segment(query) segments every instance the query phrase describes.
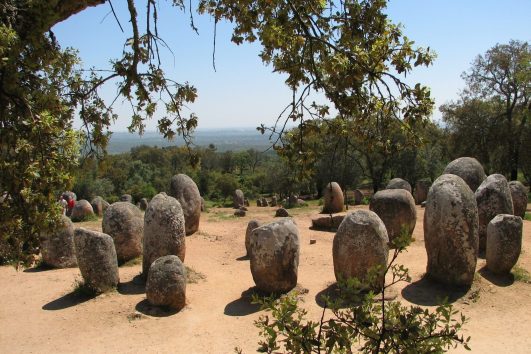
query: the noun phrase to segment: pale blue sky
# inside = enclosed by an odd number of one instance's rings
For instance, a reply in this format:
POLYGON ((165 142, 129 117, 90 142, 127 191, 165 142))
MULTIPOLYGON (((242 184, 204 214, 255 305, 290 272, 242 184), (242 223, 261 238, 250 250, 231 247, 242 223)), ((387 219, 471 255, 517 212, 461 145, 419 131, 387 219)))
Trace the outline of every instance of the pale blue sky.
MULTIPOLYGON (((284 84, 283 76, 271 72, 271 68, 264 66, 258 57, 259 46, 246 44, 237 46, 230 42, 231 28, 228 24, 218 24, 216 46, 216 72, 212 67, 213 22, 209 17, 194 15, 199 36, 190 29, 188 16, 168 6, 166 1, 161 0, 159 32, 171 47, 174 57, 166 50, 163 59, 167 75, 180 82, 188 81, 196 86, 200 97, 189 109, 199 115, 199 128, 255 127, 262 123, 271 125, 285 105, 290 101, 291 93, 284 84)), ((460 76, 463 71, 468 70, 473 59, 498 43, 507 43, 510 39, 531 40, 531 0, 390 0, 387 13, 394 23, 402 22, 406 35, 420 46, 429 47, 437 52, 438 57, 433 66, 416 70, 408 79, 412 82, 420 82, 430 87, 436 102, 435 118, 441 117, 437 110, 440 104, 456 99, 464 84, 460 76)), ((114 5, 126 34, 120 32, 107 4, 86 10, 55 26, 53 30, 62 46, 71 46, 78 49, 86 67, 109 68, 108 59, 119 57, 126 37, 131 33, 124 1, 114 1, 114 5)), ((111 130, 124 131, 129 123, 129 110, 119 107, 116 111, 120 117, 111 130)), ((110 85, 102 92, 105 97, 114 97, 115 87, 110 85)), ((155 119, 147 124, 147 130, 154 130, 157 124, 155 119)), ((140 13, 145 6, 143 1, 138 3, 140 13)))

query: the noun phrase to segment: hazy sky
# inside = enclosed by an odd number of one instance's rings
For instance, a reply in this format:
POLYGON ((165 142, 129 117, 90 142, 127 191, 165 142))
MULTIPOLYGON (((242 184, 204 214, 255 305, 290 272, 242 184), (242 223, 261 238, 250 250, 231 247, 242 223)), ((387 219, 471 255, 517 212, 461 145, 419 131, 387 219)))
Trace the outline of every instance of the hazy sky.
MULTIPOLYGON (((291 93, 285 85, 283 76, 271 72, 272 68, 264 66, 258 56, 260 46, 247 44, 237 46, 230 42, 231 28, 229 24, 218 24, 216 44, 216 72, 212 66, 213 32, 214 24, 210 17, 194 15, 195 23, 199 30, 199 36, 189 28, 189 14, 182 14, 162 0, 160 8, 159 32, 172 49, 173 54, 163 50, 164 67, 168 76, 180 82, 188 81, 197 87, 199 98, 189 109, 199 115, 199 128, 255 127, 262 123, 271 125, 280 112, 290 101, 291 93)), ((390 0, 387 12, 394 23, 402 23, 406 35, 418 45, 435 50, 438 56, 433 66, 416 70, 408 79, 412 82, 420 82, 430 87, 436 102, 435 118, 440 117, 438 106, 455 98, 464 85, 461 73, 469 69, 471 63, 478 54, 482 54, 497 43, 507 43, 510 39, 531 40, 531 0, 390 0)), ((107 4, 86 10, 55 26, 53 30, 61 45, 77 48, 86 67, 109 68, 109 59, 118 58, 122 51, 124 41, 131 32, 124 0, 112 2, 126 33, 121 32, 107 4)), ((125 130, 129 123, 129 110, 119 107, 116 111, 120 117, 111 130, 118 131, 125 130)), ((104 97, 114 98, 116 88, 110 84, 102 92, 104 97)), ((154 130, 157 124, 155 119, 147 124, 147 130, 154 130)), ((145 1, 137 1, 139 13, 143 11, 145 1)))

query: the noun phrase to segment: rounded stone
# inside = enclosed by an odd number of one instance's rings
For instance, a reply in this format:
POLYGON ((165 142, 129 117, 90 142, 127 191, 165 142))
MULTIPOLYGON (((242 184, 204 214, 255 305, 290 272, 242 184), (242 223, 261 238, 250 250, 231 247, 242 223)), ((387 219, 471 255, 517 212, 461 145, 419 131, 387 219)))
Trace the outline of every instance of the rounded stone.
POLYGON ((259 227, 253 230, 250 240, 250 267, 252 276, 256 285, 260 290, 271 293, 284 293, 289 291, 295 287, 297 283, 298 270, 300 246, 299 236, 297 226, 291 218, 284 218, 259 227))
POLYGON ((65 268, 77 266, 77 261, 75 253, 74 240, 74 227, 72 221, 67 216, 62 215, 55 229, 48 233, 43 233, 41 236, 41 245, 42 259, 45 265, 57 268, 65 268))
POLYGON ((91 204, 86 200, 80 200, 75 202, 75 205, 71 212, 70 216, 72 221, 76 222, 83 221, 90 217, 94 215, 94 212, 91 204))
POLYGON ((490 221, 487 227, 487 237, 486 256, 487 268, 492 272, 498 274, 507 274, 517 262, 521 252, 522 244, 522 228, 523 224, 522 219, 518 216, 506 214, 499 214, 490 221))
POLYGON ((98 217, 102 217, 106 210, 109 206, 110 204, 101 197, 99 196, 95 196, 90 203, 93 209, 94 215, 95 213, 98 217))
POLYGON ((344 198, 343 193, 339 184, 335 182, 332 182, 327 184, 322 193, 323 194, 324 204, 322 213, 337 213, 343 211, 344 203, 344 198))
POLYGON ((425 201, 426 201, 429 189, 431 185, 431 181, 422 180, 418 180, 415 185, 414 196, 416 204, 421 204, 425 201))
POLYGON ((473 192, 477 191, 476 190, 485 179, 486 177, 483 167, 476 158, 468 157, 461 157, 454 160, 448 164, 442 174, 453 174, 458 176, 462 178, 473 192))
POLYGON ((246 254, 250 256, 250 242, 252 235, 252 231, 262 225, 262 223, 257 220, 250 220, 248 223, 246 230, 245 237, 245 242, 246 254))
POLYGON ((170 187, 170 191, 169 195, 177 199, 181 205, 185 219, 186 235, 190 235, 196 232, 199 227, 201 212, 201 198, 196 183, 188 176, 184 174, 179 174, 172 177, 170 187))
POLYGON ((359 189, 357 189, 353 191, 354 201, 354 205, 360 205, 362 203, 364 195, 363 194, 359 189))
POLYGON ((77 201, 77 195, 73 192, 71 191, 67 191, 62 194, 63 198, 68 199, 74 199, 72 200, 77 201))
POLYGON ((256 201, 257 207, 262 207, 262 204, 261 199, 257 199, 256 201))
POLYGON ((243 191, 239 190, 241 189, 236 189, 233 194, 233 208, 237 209, 241 207, 241 206, 245 206, 245 200, 243 191))
POLYGON ((371 268, 378 267, 382 270, 381 276, 372 284, 367 284, 368 287, 377 291, 381 289, 384 281, 383 276, 383 271, 387 265, 388 253, 388 244, 389 240, 385 226, 377 214, 369 210, 358 210, 345 216, 336 233, 333 240, 333 260, 335 277, 337 281, 343 281, 352 278, 356 278, 363 282, 366 281, 367 274, 371 268))
POLYGON ((180 258, 174 255, 168 255, 156 259, 152 264, 149 269, 146 285, 146 296, 149 303, 156 306, 163 306, 171 308, 178 311, 182 309, 186 303, 186 269, 180 258))
POLYGON ((272 196, 270 204, 270 206, 275 207, 278 205, 278 200, 276 196, 272 196))
POLYGON ((510 190, 506 178, 500 174, 495 174, 488 176, 478 188, 475 193, 478 210, 479 220, 479 251, 482 252, 486 250, 487 225, 497 214, 513 214, 513 204, 510 190))
POLYGON ((77 228, 74 233, 74 238, 75 250, 79 268, 86 286, 98 292, 104 292, 116 288, 119 282, 119 278, 117 258, 113 240, 109 235, 102 233, 82 228, 77 228))
POLYGON ((517 181, 509 181, 509 186, 513 203, 514 215, 524 218, 527 207, 528 201, 528 193, 527 189, 521 182, 517 181))
POLYGON ((136 206, 128 202, 116 202, 108 207, 103 217, 102 224, 102 231, 112 237, 114 242, 117 255, 119 262, 125 262, 140 256, 142 253, 142 242, 144 223, 143 215, 140 209, 136 206))
POLYGON ((139 203, 139 208, 143 211, 145 211, 146 210, 149 203, 147 199, 148 198, 142 198, 139 203))
POLYGON ((401 178, 392 178, 388 183, 386 187, 386 189, 402 189, 406 190, 410 193, 413 191, 409 182, 401 178))
POLYGON ((473 281, 477 259, 478 249, 478 210, 473 192, 461 177, 450 174, 444 174, 435 181, 429 190, 424 217, 424 237, 428 260, 427 269, 427 276, 439 282, 453 286, 470 286, 473 281))
POLYGON ((275 213, 275 217, 289 217, 289 215, 288 211, 284 208, 278 208, 275 213))
POLYGON ((376 192, 371 200, 369 209, 375 212, 383 222, 386 228, 388 237, 390 242, 401 235, 405 231, 408 235, 412 235, 416 224, 417 214, 416 216, 415 202, 411 194, 406 189, 387 189, 376 192))
POLYGON ((120 201, 125 202, 133 203, 133 197, 129 194, 125 194, 120 197, 120 201))
POLYGON ((246 215, 246 210, 242 209, 237 209, 234 213, 235 216, 240 217, 245 217, 246 215))
POLYGON ((261 200, 261 206, 264 207, 268 207, 269 205, 269 203, 265 197, 262 197, 261 200))
POLYGON ((205 207, 205 201, 203 197, 201 197, 201 205, 200 209, 202 213, 203 212, 206 210, 205 207))
POLYGON ((142 266, 144 275, 148 274, 149 266, 158 258, 169 255, 176 255, 184 262, 186 248, 185 241, 186 237, 185 228, 185 221, 182 208, 178 200, 161 192, 153 198, 148 205, 144 217, 143 257, 142 266))

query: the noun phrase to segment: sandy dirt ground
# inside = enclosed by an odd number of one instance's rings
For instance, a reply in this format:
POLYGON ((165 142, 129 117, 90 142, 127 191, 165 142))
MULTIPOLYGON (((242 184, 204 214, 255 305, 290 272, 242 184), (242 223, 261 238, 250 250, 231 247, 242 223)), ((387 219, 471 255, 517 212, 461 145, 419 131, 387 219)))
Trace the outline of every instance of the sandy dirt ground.
MULTIPOLYGON (((181 312, 169 314, 150 307, 145 298, 144 288, 138 276, 141 270, 141 264, 120 267, 120 285, 117 291, 92 298, 83 298, 73 292, 77 281, 82 280, 78 269, 48 270, 37 269, 15 270, 12 266, 0 267, 0 353, 233 353, 235 347, 241 347, 245 353, 255 352, 260 338, 254 322, 263 312, 250 302, 248 292, 254 285, 248 261, 245 257, 244 236, 248 220, 255 219, 266 222, 274 219, 274 208, 250 207, 246 217, 233 219, 231 209, 213 209, 202 214, 199 232, 187 238, 185 264, 205 277, 187 286, 187 305, 181 312)), ((422 220, 424 212, 419 206, 413 244, 397 260, 409 268, 413 282, 403 284, 395 289, 399 299, 404 302, 434 308, 441 297, 450 295, 450 302, 470 319, 463 333, 472 337, 470 344, 474 353, 531 353, 531 285, 508 278, 495 278, 483 270, 485 259, 478 259, 476 282, 467 293, 450 293, 444 288, 422 280, 426 265, 422 220)), ((317 206, 291 210, 299 229, 301 242, 298 284, 309 291, 302 298, 302 304, 309 312, 309 319, 318 320, 322 311, 317 302, 320 293, 334 282, 332 255, 333 232, 310 230, 311 220, 318 212, 317 206), (316 244, 310 244, 310 239, 316 239, 316 244)), ((531 222, 524 220, 523 250, 517 265, 531 272, 531 222)), ((75 224, 101 231, 101 222, 75 224)), ((466 352, 462 347, 452 352, 466 352)))

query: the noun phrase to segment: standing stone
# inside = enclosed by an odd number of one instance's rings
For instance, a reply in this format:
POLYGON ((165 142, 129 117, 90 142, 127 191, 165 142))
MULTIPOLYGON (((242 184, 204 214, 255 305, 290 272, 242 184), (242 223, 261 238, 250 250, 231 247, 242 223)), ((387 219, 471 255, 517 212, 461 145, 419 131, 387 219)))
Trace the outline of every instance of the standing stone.
POLYGON ((245 235, 245 242, 246 254, 250 256, 250 242, 252 235, 252 231, 262 225, 262 223, 257 220, 250 220, 248 223, 245 235))
POLYGON ((133 203, 133 197, 129 194, 125 194, 120 197, 120 201, 125 202, 133 203))
POLYGON ((270 204, 272 207, 276 207, 278 204, 278 200, 276 196, 272 196, 270 204))
POLYGON ((142 198, 139 203, 139 208, 143 211, 145 211, 146 210, 149 203, 147 199, 148 198, 142 198))
POLYGON ((143 215, 140 209, 136 206, 128 202, 116 202, 109 206, 104 215, 102 222, 102 231, 112 237, 114 242, 118 260, 121 263, 139 257, 142 253, 142 242, 144 223, 143 215))
POLYGON ((262 207, 262 203, 260 198, 259 197, 256 201, 257 207, 262 207))
POLYGON ((289 291, 295 287, 297 283, 299 256, 299 236, 297 226, 291 218, 284 218, 266 225, 261 226, 253 230, 250 240, 250 267, 253 279, 256 285, 260 290, 271 293, 284 293, 289 291))
POLYGON ((513 204, 510 190, 506 178, 500 174, 494 174, 489 176, 488 176, 478 188, 475 193, 479 216, 479 248, 480 252, 485 251, 486 247, 487 227, 488 223, 498 214, 513 214, 513 204))
POLYGON ((343 207, 344 201, 343 193, 338 183, 332 182, 327 184, 323 191, 324 205, 322 213, 332 214, 333 213, 337 213, 343 211, 343 207))
POLYGON ((392 242, 395 238, 400 236, 403 231, 407 232, 411 236, 415 227, 417 218, 416 214, 415 203, 411 193, 404 189, 387 189, 376 192, 373 197, 370 203, 369 209, 375 212, 383 222, 386 228, 389 241, 392 242))
POLYGON ((413 191, 409 182, 403 179, 399 178, 394 178, 389 181, 389 182, 386 187, 386 189, 402 189, 406 190, 410 193, 413 191))
POLYGON ((182 309, 186 303, 186 269, 180 258, 174 255, 168 255, 156 259, 152 264, 149 269, 146 285, 146 296, 149 303, 156 306, 166 306, 178 311, 182 309))
POLYGON ((44 233, 41 237, 41 245, 42 259, 45 264, 57 268, 65 268, 77 266, 77 262, 74 245, 74 227, 72 221, 63 214, 57 225, 56 229, 48 233, 44 233))
POLYGON ((509 181, 509 186, 513 203, 514 215, 524 218, 527 207, 528 199, 528 193, 526 188, 521 182, 517 181, 509 181))
POLYGON ((278 208, 275 213, 275 217, 289 217, 289 215, 288 211, 284 208, 278 208))
POLYGON ((92 199, 91 203, 90 203, 93 209, 94 215, 95 213, 98 217, 102 217, 104 213, 109 206, 110 204, 101 197, 100 196, 96 196, 96 197, 92 199))
POLYGON ((363 194, 359 189, 357 189, 353 191, 354 199, 354 205, 360 205, 362 203, 364 195, 363 194))
POLYGON ((190 177, 184 174, 179 174, 172 177, 170 188, 170 195, 178 200, 182 208, 185 220, 186 235, 190 235, 198 231, 201 213, 201 197, 196 184, 190 177))
POLYGON ((245 210, 241 208, 239 209, 237 209, 234 213, 235 216, 240 217, 245 217, 246 215, 246 210, 245 210))
POLYGON ((506 214, 499 214, 490 221, 487 228, 487 241, 486 256, 487 268, 492 272, 498 274, 504 274, 509 273, 513 266, 517 263, 522 247, 522 219, 518 216, 506 214))
POLYGON ((264 197, 262 197, 261 200, 261 206, 264 207, 268 207, 269 205, 269 204, 266 198, 264 197))
POLYGON ((244 200, 244 204, 247 208, 248 207, 250 206, 249 201, 246 197, 244 200))
POLYGON ((203 197, 201 197, 201 212, 204 212, 206 210, 205 207, 205 201, 203 197))
POLYGON ((86 286, 98 292, 104 292, 116 288, 119 282, 119 278, 117 258, 113 240, 109 235, 102 233, 82 228, 76 228, 74 236, 75 251, 79 268, 86 286))
POLYGON ((78 200, 80 201, 76 201, 74 208, 72 209, 71 216, 71 220, 75 222, 83 221, 90 217, 94 215, 94 212, 91 204, 86 200, 78 200))
POLYGON ((298 196, 294 195, 290 195, 292 196, 289 196, 288 201, 289 206, 296 206, 298 202, 298 196))
POLYGON ((239 190, 241 189, 236 189, 233 194, 233 208, 237 209, 241 207, 241 206, 245 206, 245 200, 243 191, 239 190))
POLYGON ((149 203, 144 216, 143 260, 142 264, 143 268, 143 275, 146 276, 151 265, 156 259, 168 255, 177 255, 183 262, 185 258, 185 221, 182 207, 178 201, 174 198, 162 193, 155 196, 149 203))
POLYGON ((431 182, 424 180, 419 180, 418 182, 417 180, 415 187, 414 196, 416 204, 421 204, 425 201, 426 201, 429 189, 431 182))
POLYGON ((452 161, 448 164, 442 174, 453 174, 458 176, 462 178, 474 193, 486 177, 484 170, 482 166, 475 158, 469 157, 462 157, 452 161))
POLYGON ((368 284, 370 288, 376 291, 381 290, 384 281, 383 276, 383 271, 387 265, 388 253, 388 244, 389 240, 385 226, 377 214, 369 210, 358 210, 345 216, 334 237, 333 244, 333 260, 335 277, 337 281, 344 280, 351 278, 357 278, 361 281, 364 281, 370 269, 374 267, 381 267, 382 271, 381 276, 372 284, 368 284))
POLYGON ((478 210, 473 193, 464 180, 458 176, 450 174, 444 174, 435 181, 429 190, 424 218, 424 229, 425 245, 428 258, 427 275, 435 280, 448 285, 463 286, 471 286, 474 276, 478 251, 478 210))

